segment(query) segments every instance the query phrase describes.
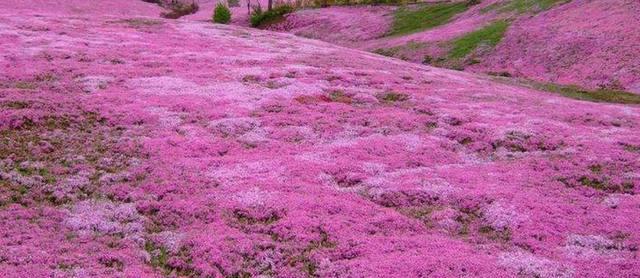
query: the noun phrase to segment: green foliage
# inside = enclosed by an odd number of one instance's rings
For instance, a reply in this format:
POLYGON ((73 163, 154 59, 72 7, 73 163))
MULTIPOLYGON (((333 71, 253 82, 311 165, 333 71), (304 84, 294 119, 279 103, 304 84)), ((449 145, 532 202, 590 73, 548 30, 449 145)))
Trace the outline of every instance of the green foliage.
POLYGON ((289 5, 283 5, 273 8, 272 10, 264 11, 259 7, 254 9, 252 13, 250 18, 250 22, 253 27, 260 27, 277 22, 283 18, 283 16, 294 11, 293 7, 289 5))
POLYGON ((619 90, 605 89, 590 90, 574 85, 563 85, 552 83, 545 83, 522 79, 518 79, 499 76, 495 76, 494 79, 507 84, 523 86, 528 88, 559 94, 574 99, 595 102, 601 102, 627 104, 640 104, 640 95, 619 90))
MULTIPOLYGON (((422 63, 434 66, 462 70, 468 65, 480 62, 477 57, 469 55, 481 46, 492 47, 498 44, 509 26, 509 22, 501 20, 477 30, 466 34, 447 43, 451 48, 446 56, 423 56, 422 63)), ((429 46, 424 43, 410 42, 404 45, 388 48, 380 48, 373 51, 374 53, 390 57, 395 57, 405 60, 429 46)))
POLYGON ((640 95, 635 94, 623 91, 605 89, 589 90, 573 85, 566 86, 554 84, 543 84, 536 86, 542 90, 557 93, 570 98, 595 102, 604 102, 628 104, 640 104, 640 95))
POLYGON ((213 22, 216 23, 226 24, 230 22, 231 16, 231 12, 228 7, 221 3, 218 3, 215 8, 214 11, 213 18, 213 22))
POLYGON ((533 13, 544 11, 549 9, 557 5, 567 3, 571 0, 513 0, 507 1, 499 2, 492 4, 482 9, 481 12, 488 12, 494 10, 501 13, 504 12, 513 12, 520 13, 535 12, 533 13))
POLYGON ((509 22, 500 20, 502 21, 497 21, 476 31, 469 33, 459 38, 454 40, 452 44, 453 46, 449 53, 449 58, 463 58, 473 51, 482 44, 487 45, 492 47, 498 44, 503 37, 509 25, 509 22))
POLYGON ((395 14, 392 28, 388 35, 400 35, 413 33, 439 26, 449 22, 451 18, 457 14, 466 11, 470 5, 466 2, 459 2, 455 3, 448 3, 428 4, 424 5, 417 9, 411 9, 404 7, 398 9, 395 14))

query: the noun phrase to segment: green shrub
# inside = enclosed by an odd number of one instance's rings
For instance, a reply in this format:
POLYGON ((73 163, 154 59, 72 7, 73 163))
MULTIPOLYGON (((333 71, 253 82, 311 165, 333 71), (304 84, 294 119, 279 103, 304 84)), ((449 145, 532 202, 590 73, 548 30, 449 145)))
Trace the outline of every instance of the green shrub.
POLYGON ((218 3, 215 8, 214 11, 213 18, 213 22, 216 23, 226 24, 230 22, 231 16, 231 12, 228 7, 221 3, 218 3))
POLYGON ((256 6, 254 6, 252 7, 252 11, 249 18, 251 26, 256 27, 262 22, 263 15, 264 13, 260 5, 256 6))
POLYGON ((285 15, 294 11, 293 7, 289 5, 282 5, 271 9, 273 10, 263 11, 259 6, 253 10, 252 14, 251 12, 250 22, 253 27, 259 27, 267 25, 275 22, 282 19, 284 15, 285 15))

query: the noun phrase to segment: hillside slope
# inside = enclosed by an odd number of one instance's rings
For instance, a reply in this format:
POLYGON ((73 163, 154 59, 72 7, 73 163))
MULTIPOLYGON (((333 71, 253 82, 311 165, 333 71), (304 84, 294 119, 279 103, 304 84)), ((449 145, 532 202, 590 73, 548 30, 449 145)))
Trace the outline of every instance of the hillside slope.
MULTIPOLYGON (((288 34, 185 20, 174 21, 104 12, 99 4, 78 12, 73 1, 63 5, 32 0, 36 13, 24 8, 26 1, 0 7, 0 211, 0 277, 161 277, 167 275, 205 277, 632 277, 640 275, 637 257, 640 235, 636 223, 640 216, 640 107, 580 102, 542 92, 500 84, 476 75, 409 63, 288 34)), ((134 11, 127 2, 113 2, 121 10, 134 11)))
MULTIPOLYGON (((385 6, 372 7, 362 6, 305 10, 289 15, 284 22, 269 29, 290 32, 296 34, 420 63, 441 59, 450 60, 452 43, 469 34, 499 20, 506 20, 511 23, 503 38, 495 48, 481 45, 466 56, 467 60, 462 66, 459 61, 436 63, 441 66, 458 68, 481 73, 498 73, 540 81, 571 85, 577 85, 591 89, 605 88, 623 90, 640 93, 640 56, 638 47, 640 40, 640 2, 631 0, 599 1, 580 0, 564 1, 511 0, 484 0, 456 15, 444 24, 423 30, 401 35, 392 35, 394 16, 401 7, 385 6), (541 8, 534 3, 553 3, 541 8)), ((409 6, 409 10, 421 9, 425 4, 409 6)))
POLYGON ((483 71, 506 71, 515 76, 521 76, 539 80, 567 84, 577 84, 590 88, 610 88, 625 89, 640 94, 640 2, 629 0, 599 1, 575 0, 569 3, 530 18, 524 18, 514 22, 502 41, 497 47, 476 69, 483 71))

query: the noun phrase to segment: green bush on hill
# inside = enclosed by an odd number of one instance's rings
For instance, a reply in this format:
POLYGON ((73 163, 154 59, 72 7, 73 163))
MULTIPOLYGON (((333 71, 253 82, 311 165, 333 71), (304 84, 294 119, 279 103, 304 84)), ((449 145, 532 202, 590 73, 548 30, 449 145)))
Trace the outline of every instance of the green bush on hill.
POLYGON ((226 24, 230 22, 231 16, 231 12, 227 6, 221 3, 218 3, 214 9, 213 22, 216 23, 226 24))

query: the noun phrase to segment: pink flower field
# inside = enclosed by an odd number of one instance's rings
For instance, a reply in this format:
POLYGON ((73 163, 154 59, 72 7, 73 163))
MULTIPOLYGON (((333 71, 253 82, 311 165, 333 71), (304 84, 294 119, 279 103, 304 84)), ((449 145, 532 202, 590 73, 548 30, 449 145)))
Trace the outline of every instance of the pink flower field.
MULTIPOLYGON (((210 9, 175 20, 159 18, 160 6, 136 0, 85 1, 4 0, 0 8, 0 277, 541 277, 640 277, 640 106, 582 101, 498 81, 483 75, 426 66, 285 33, 210 23, 210 9)), ((364 28, 350 37, 364 38, 376 28, 364 28)), ((593 64, 595 68, 609 71, 609 67, 593 64)), ((541 53, 530 59, 547 59, 541 53)), ((383 8, 372 7, 371 15, 383 8)), ((511 54, 517 50, 498 49, 511 54)))
POLYGON ((535 79, 566 84, 579 84, 589 88, 623 88, 640 95, 640 2, 627 0, 590 1, 586 0, 576 0, 531 18, 527 18, 517 21, 506 35, 505 40, 479 68, 485 71, 506 71, 518 76, 523 76, 535 79))
MULTIPOLYGON (((465 70, 478 73, 496 73, 538 81, 580 86, 592 90, 601 88, 621 90, 640 95, 640 4, 637 0, 466 0, 475 4, 438 26, 402 35, 388 35, 393 26, 394 13, 403 7, 391 6, 360 6, 332 7, 321 9, 305 9, 286 16, 284 21, 269 27, 270 30, 282 31, 372 52, 392 51, 386 55, 418 63, 425 63, 425 56, 446 58, 451 42, 500 20, 506 20, 510 25, 503 38, 495 47, 481 47, 468 57, 470 61, 465 70), (549 3, 545 9, 539 7, 540 3, 549 3)), ((434 1, 445 3, 465 2, 464 0, 434 1)), ((414 5, 413 10, 421 5, 414 5)))

